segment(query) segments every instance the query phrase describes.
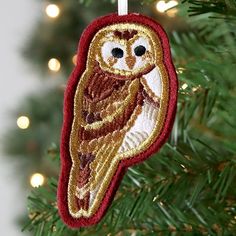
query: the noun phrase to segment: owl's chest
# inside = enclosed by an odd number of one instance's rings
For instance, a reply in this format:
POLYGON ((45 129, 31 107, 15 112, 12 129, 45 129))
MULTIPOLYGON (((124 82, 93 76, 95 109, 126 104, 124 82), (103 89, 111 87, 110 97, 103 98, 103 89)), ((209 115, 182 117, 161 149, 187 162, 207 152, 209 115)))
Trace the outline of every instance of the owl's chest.
POLYGON ((124 153, 129 151, 132 149, 136 149, 144 143, 151 136, 155 129, 157 124, 159 108, 152 102, 147 98, 145 98, 143 104, 141 108, 141 112, 135 117, 134 121, 130 127, 128 127, 128 129, 124 137, 122 144, 119 149, 119 153, 124 153))

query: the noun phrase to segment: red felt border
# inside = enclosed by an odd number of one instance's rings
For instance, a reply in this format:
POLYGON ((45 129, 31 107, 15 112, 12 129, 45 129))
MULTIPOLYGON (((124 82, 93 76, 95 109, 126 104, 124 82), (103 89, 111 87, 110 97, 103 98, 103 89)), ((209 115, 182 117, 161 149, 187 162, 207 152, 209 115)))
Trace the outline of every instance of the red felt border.
POLYGON ((146 159, 151 155, 159 150, 161 146, 165 143, 171 131, 175 116, 176 110, 178 83, 176 73, 172 62, 170 49, 168 39, 166 33, 158 23, 148 17, 134 13, 123 16, 119 16, 114 14, 103 17, 97 19, 89 25, 82 35, 81 38, 78 49, 78 60, 77 65, 71 75, 65 92, 64 107, 64 118, 61 139, 61 170, 58 189, 58 201, 59 213, 63 221, 69 226, 73 228, 76 228, 88 226, 98 223, 105 213, 112 201, 124 174, 129 166, 136 164, 146 159), (90 218, 86 218, 74 219, 69 213, 67 202, 67 193, 70 170, 72 165, 72 163, 69 151, 69 143, 72 124, 73 121, 74 97, 79 79, 86 68, 87 54, 90 44, 94 36, 98 31, 100 29, 108 25, 116 23, 123 23, 121 22, 136 23, 148 26, 157 33, 161 41, 165 57, 164 58, 164 63, 168 72, 170 89, 169 98, 169 104, 164 126, 160 135, 150 148, 142 153, 133 158, 121 161, 108 189, 100 207, 94 216, 90 218))

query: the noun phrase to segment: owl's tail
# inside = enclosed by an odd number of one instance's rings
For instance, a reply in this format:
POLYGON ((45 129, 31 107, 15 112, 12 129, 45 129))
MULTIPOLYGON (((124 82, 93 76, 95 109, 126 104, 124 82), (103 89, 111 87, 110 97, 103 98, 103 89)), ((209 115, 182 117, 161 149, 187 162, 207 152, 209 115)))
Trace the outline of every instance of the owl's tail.
MULTIPOLYGON (((85 154, 79 153, 78 156, 79 156, 80 164, 79 168, 80 170, 77 177, 77 186, 80 190, 81 189, 87 184, 88 184, 91 173, 90 164, 95 158, 95 157, 93 154, 89 153, 90 154, 85 154)), ((89 191, 81 198, 77 197, 76 202, 78 210, 82 209, 84 210, 88 210, 89 206, 90 198, 90 193, 89 191)))
POLYGON ((88 215, 94 214, 94 213, 100 205, 103 199, 104 195, 115 172, 119 161, 114 158, 121 144, 123 139, 124 133, 119 132, 111 133, 111 134, 94 141, 86 142, 81 143, 78 151, 76 156, 73 157, 73 165, 71 170, 68 195, 68 205, 70 213, 76 217, 80 217, 83 216, 88 217, 88 215))

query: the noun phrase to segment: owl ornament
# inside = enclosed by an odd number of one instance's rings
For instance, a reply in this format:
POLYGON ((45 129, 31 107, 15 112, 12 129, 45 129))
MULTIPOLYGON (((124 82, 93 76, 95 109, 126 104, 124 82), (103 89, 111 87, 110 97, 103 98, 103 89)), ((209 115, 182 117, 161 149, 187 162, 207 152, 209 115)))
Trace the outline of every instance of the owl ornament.
POLYGON ((113 14, 98 19, 91 23, 84 32, 79 43, 77 58, 77 64, 70 78, 65 92, 64 113, 64 120, 61 141, 61 160, 62 164, 58 190, 58 202, 59 212, 64 222, 69 226, 73 228, 85 227, 98 223, 104 215, 112 201, 119 185, 128 167, 143 161, 159 150, 170 134, 176 112, 177 92, 177 76, 172 62, 170 48, 166 34, 160 25, 148 17, 137 14, 131 14, 123 15, 113 14))

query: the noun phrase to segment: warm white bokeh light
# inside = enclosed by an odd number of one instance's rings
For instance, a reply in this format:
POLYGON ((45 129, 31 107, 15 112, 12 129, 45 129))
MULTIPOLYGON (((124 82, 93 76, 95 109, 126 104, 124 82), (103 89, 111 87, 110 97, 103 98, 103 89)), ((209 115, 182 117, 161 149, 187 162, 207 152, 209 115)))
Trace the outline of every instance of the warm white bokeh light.
POLYGON ((36 173, 31 176, 30 181, 31 186, 35 188, 43 185, 45 181, 45 177, 41 174, 40 173, 36 173))
POLYGON ((58 59, 54 58, 53 58, 51 59, 50 59, 48 63, 48 67, 51 71, 58 72, 60 70, 61 66, 61 65, 58 59))
POLYGON ((156 4, 156 7, 157 11, 158 11, 162 13, 163 13, 169 9, 170 9, 178 5, 178 2, 176 0, 172 0, 167 2, 163 0, 160 1, 159 0, 156 4))
POLYGON ((17 124, 20 129, 27 129, 29 127, 30 123, 30 121, 28 117, 26 116, 20 116, 17 120, 17 124))
POLYGON ((60 10, 58 6, 54 4, 49 4, 46 8, 46 13, 49 17, 54 18, 58 17, 60 13, 60 10))

